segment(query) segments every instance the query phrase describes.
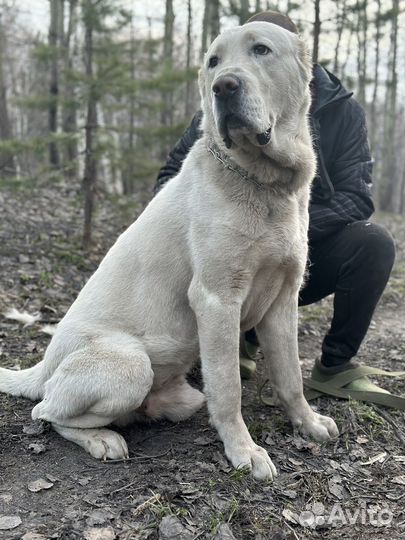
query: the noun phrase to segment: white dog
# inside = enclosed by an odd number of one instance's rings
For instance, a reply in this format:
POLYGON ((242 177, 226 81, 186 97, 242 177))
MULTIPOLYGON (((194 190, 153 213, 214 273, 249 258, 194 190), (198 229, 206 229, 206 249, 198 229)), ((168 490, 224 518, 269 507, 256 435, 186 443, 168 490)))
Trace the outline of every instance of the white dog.
POLYGON ((203 114, 203 137, 193 146, 178 175, 162 190, 133 225, 121 235, 59 325, 42 361, 32 368, 19 372, 0 370, 0 391, 41 401, 33 408, 32 418, 48 420, 60 435, 78 444, 96 458, 124 458, 129 454, 124 438, 103 426, 128 423, 141 414, 176 421, 189 417, 204 404, 205 396, 186 382, 185 376, 200 354, 207 402, 211 420, 224 444, 226 454, 234 467, 250 466, 255 479, 272 478, 277 472, 266 451, 254 443, 242 418, 238 353, 240 332, 256 327, 265 360, 265 366, 276 396, 296 428, 322 442, 339 434, 333 420, 313 412, 304 397, 297 348, 297 301, 306 263, 309 189, 316 167, 307 120, 311 67, 306 48, 298 36, 268 22, 255 22, 225 31, 211 44, 200 73, 203 114))

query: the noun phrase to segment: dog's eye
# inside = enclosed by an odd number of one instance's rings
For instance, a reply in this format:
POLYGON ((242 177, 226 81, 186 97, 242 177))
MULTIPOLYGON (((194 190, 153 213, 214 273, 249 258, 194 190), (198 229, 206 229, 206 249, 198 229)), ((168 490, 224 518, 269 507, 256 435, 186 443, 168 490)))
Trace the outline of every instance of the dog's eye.
POLYGON ((261 44, 258 44, 253 47, 254 54, 259 55, 266 55, 270 53, 271 51, 271 49, 265 45, 261 44))
POLYGON ((218 65, 219 61, 219 60, 218 56, 213 56, 209 59, 208 66, 209 68, 213 68, 218 65))

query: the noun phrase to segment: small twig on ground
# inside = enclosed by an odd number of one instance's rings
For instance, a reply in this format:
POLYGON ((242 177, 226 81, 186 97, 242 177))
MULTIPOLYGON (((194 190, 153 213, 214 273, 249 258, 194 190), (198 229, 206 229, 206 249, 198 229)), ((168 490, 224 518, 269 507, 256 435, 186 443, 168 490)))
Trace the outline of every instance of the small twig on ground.
POLYGON ((123 459, 107 460, 100 462, 107 465, 113 463, 123 463, 131 461, 147 460, 156 458, 160 458, 165 456, 170 453, 171 449, 170 449, 165 452, 160 454, 154 455, 141 455, 133 457, 123 459))
POLYGON ((283 523, 291 530, 293 534, 296 539, 297 540, 299 540, 299 538, 296 533, 294 529, 286 522, 283 523))
MULTIPOLYGON (((121 487, 108 493, 111 495, 119 492, 130 487, 131 487, 136 484, 139 483, 139 480, 136 480, 121 487)), ((139 486, 138 489, 140 489, 144 487, 145 486, 139 486)))

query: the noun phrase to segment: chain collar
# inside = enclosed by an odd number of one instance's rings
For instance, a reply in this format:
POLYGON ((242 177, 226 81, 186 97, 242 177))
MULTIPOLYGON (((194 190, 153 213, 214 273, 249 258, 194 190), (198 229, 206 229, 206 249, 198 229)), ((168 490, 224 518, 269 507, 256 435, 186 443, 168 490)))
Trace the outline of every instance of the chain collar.
POLYGON ((212 141, 210 141, 207 146, 208 152, 227 169, 239 175, 243 180, 248 181, 254 184, 258 189, 263 189, 263 184, 261 183, 256 175, 251 175, 244 169, 232 161, 230 157, 223 153, 216 143, 212 141))

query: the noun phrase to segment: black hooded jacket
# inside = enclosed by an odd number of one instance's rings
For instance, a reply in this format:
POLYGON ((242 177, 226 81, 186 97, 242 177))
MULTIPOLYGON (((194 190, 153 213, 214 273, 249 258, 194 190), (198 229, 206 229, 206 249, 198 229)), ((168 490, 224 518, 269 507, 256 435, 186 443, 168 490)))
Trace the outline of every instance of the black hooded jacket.
MULTIPOLYGON (((372 164, 368 142, 364 111, 337 78, 319 65, 315 65, 311 85, 313 96, 310 116, 314 147, 317 158, 317 174, 312 185, 312 193, 310 207, 309 237, 311 242, 320 241, 349 223, 367 218, 373 213, 374 208, 370 193, 372 164)), ((190 125, 170 153, 166 163, 159 172, 154 192, 159 191, 164 184, 179 172, 182 163, 193 144, 202 135, 199 126, 203 114, 200 110, 194 117, 190 125)))

